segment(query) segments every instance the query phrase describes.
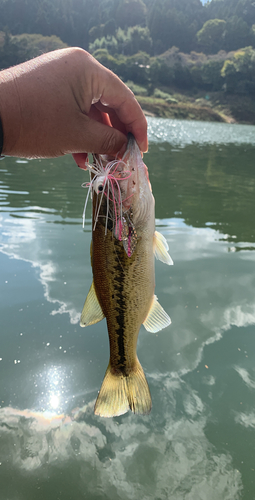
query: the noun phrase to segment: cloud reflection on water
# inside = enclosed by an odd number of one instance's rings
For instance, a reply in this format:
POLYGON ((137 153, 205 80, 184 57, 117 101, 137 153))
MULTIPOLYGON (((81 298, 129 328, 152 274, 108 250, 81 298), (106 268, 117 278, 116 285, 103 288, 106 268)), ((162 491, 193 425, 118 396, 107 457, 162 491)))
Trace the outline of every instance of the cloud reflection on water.
MULTIPOLYGON (((31 263, 33 267, 39 269, 39 279, 43 286, 44 290, 44 294, 47 301, 56 305, 57 309, 51 312, 53 315, 59 313, 68 313, 72 324, 79 322, 80 314, 72 303, 72 296, 68 302, 65 294, 61 292, 62 286, 68 284, 64 280, 60 283, 59 275, 61 272, 58 262, 60 258, 61 246, 61 241, 64 235, 54 227, 55 238, 51 235, 49 241, 45 234, 45 230, 44 226, 45 222, 44 218, 35 213, 30 212, 28 219, 23 213, 21 218, 6 216, 3 213, 0 217, 0 224, 2 228, 0 235, 0 251, 13 258, 22 260, 31 263), (60 299, 61 294, 65 300, 60 299), (57 289, 55 294, 55 284, 57 289)), ((62 248, 65 248, 65 241, 62 248)), ((48 213, 47 218, 50 218, 48 213)))
MULTIPOLYGON (((101 419, 93 416, 92 404, 88 405, 74 417, 54 416, 47 414, 37 414, 27 410, 23 412, 9 408, 0 409, 0 436, 2 442, 8 442, 8 451, 5 446, 0 448, 0 459, 3 467, 8 460, 8 466, 16 476, 25 472, 36 474, 38 485, 44 482, 45 467, 52 470, 65 466, 75 467, 79 471, 77 489, 90 498, 122 499, 127 500, 141 498, 148 500, 153 498, 183 500, 238 500, 242 488, 240 473, 232 467, 230 454, 217 453, 207 439, 204 431, 208 415, 205 407, 198 395, 184 382, 177 375, 165 376, 155 374, 151 381, 157 389, 157 404, 151 416, 146 418, 136 417, 130 414, 116 419, 101 419)), ((64 476, 62 487, 65 487, 66 478, 64 476)))

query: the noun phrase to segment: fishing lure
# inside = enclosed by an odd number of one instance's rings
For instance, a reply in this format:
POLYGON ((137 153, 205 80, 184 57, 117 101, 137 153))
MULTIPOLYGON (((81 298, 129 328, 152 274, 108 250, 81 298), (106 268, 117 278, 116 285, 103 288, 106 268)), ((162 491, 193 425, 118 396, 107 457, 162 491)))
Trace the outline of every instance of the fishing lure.
POLYGON ((104 156, 94 156, 95 164, 85 163, 86 169, 89 170, 91 179, 90 182, 83 183, 82 186, 88 188, 88 192, 86 197, 83 214, 83 229, 85 224, 85 217, 88 200, 90 193, 92 195, 93 191, 98 195, 93 227, 94 232, 98 220, 103 197, 106 196, 107 202, 107 207, 105 219, 105 236, 107 233, 108 220, 111 219, 114 224, 114 236, 121 241, 128 256, 131 257, 136 245, 137 237, 134 225, 132 221, 132 210, 123 210, 123 205, 133 194, 122 200, 122 195, 121 182, 130 178, 132 172, 125 170, 125 161, 116 159, 108 162, 104 156))

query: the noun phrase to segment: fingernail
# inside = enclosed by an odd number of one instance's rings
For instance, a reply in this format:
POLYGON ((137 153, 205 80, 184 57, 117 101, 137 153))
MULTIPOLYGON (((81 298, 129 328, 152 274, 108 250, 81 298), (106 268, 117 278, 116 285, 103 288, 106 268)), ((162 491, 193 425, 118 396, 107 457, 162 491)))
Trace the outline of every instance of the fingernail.
POLYGON ((148 141, 146 141, 142 143, 142 151, 143 153, 147 153, 148 151, 148 141))

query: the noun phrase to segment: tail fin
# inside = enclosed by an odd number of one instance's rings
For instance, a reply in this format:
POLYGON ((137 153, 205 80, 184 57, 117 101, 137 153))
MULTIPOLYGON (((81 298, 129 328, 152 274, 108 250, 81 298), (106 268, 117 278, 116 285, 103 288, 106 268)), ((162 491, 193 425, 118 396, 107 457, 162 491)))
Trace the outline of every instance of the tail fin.
POLYGON ((115 374, 111 373, 111 365, 109 364, 96 402, 94 411, 96 415, 103 417, 110 417, 122 415, 130 409, 135 413, 140 414, 148 414, 151 409, 151 396, 147 381, 141 365, 138 360, 135 368, 127 377, 122 374, 115 374))

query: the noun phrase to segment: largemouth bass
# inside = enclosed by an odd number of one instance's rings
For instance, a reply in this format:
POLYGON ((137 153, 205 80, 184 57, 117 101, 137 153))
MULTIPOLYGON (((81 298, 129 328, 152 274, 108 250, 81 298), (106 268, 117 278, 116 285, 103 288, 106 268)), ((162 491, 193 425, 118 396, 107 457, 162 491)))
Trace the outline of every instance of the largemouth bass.
POLYGON ((95 405, 95 414, 104 417, 117 416, 126 413, 130 408, 134 413, 147 414, 151 411, 151 395, 144 373, 136 353, 137 338, 142 323, 149 332, 157 332, 171 323, 170 318, 160 305, 154 293, 155 283, 154 256, 168 264, 173 263, 168 253, 168 246, 164 236, 155 231, 154 198, 152 194, 147 168, 143 162, 139 148, 133 136, 130 133, 126 152, 121 161, 116 160, 111 162, 101 156, 94 156, 94 166, 88 166, 91 174, 91 181, 88 186, 91 193, 93 210, 92 225, 91 261, 93 273, 93 281, 82 311, 80 325, 85 326, 94 324, 106 317, 110 347, 110 361, 99 393, 95 405))

